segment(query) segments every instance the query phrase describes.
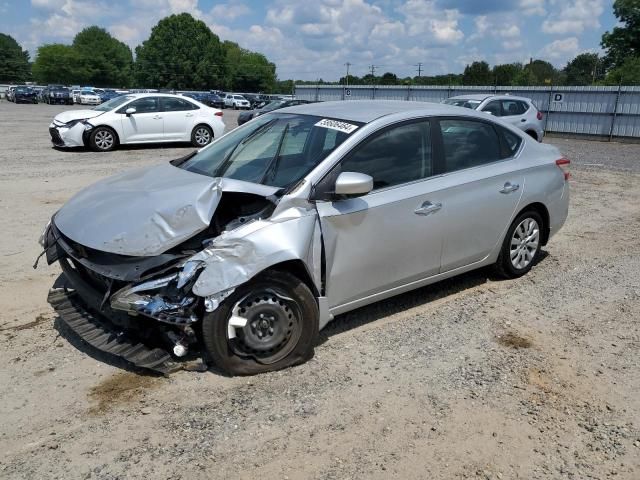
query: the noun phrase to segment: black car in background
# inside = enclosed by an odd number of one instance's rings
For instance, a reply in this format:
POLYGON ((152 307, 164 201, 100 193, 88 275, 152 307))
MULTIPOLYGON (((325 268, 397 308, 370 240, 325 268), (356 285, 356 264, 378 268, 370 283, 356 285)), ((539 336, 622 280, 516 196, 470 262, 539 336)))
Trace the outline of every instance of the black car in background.
POLYGON ((28 86, 16 86, 13 92, 12 96, 12 100, 16 103, 38 103, 37 94, 35 90, 28 86))
POLYGON ((217 94, 204 92, 186 92, 181 95, 192 98, 197 101, 211 107, 220 109, 224 109, 224 100, 219 96, 217 94))
POLYGON ((311 103, 315 103, 307 100, 297 100, 277 100, 270 102, 260 109, 243 112, 240 113, 237 121, 238 125, 241 125, 256 117, 269 112, 283 108, 293 106, 311 103))
POLYGON ((269 100, 269 96, 259 94, 243 93, 244 98, 249 101, 251 109, 255 109, 260 108, 259 106, 269 100))
POLYGON ((71 95, 71 92, 68 88, 61 85, 49 85, 43 90, 42 94, 42 98, 45 103, 50 104, 58 104, 73 105, 73 99, 71 95))

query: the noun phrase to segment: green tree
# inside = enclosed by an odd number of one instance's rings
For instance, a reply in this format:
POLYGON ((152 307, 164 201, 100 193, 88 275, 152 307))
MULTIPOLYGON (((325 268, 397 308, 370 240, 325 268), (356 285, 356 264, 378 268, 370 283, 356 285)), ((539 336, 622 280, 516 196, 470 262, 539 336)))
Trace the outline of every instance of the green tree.
POLYGON ((599 69, 601 65, 601 61, 597 53, 581 53, 565 65, 564 72, 566 75, 566 85, 584 86, 591 85, 602 78, 602 73, 599 69))
POLYGON ((74 48, 68 45, 60 44, 47 44, 38 48, 37 55, 32 69, 35 80, 40 83, 55 83, 70 84, 77 81, 80 59, 74 48))
POLYGON ((193 89, 207 89, 220 86, 225 78, 225 53, 217 35, 212 32, 203 21, 194 19, 188 12, 163 18, 153 28, 149 39, 136 48, 136 60, 134 66, 135 78, 141 86, 158 88, 193 89))
POLYGON ((601 45, 607 51, 604 58, 607 69, 621 67, 629 57, 640 57, 640 0, 615 0, 613 5, 614 13, 621 25, 613 28, 612 32, 605 32, 602 38, 601 45))
POLYGON ((512 63, 508 64, 495 65, 492 70, 492 75, 495 85, 504 86, 508 86, 515 85, 516 79, 523 69, 522 63, 512 63))
POLYGON ((384 85, 396 85, 400 82, 398 82, 398 78, 395 74, 390 72, 385 72, 380 78, 379 84, 384 85))
POLYGON ((125 87, 130 85, 133 62, 132 51, 127 45, 111 36, 105 29, 95 26, 91 26, 78 33, 75 37, 72 46, 78 57, 78 76, 75 81, 80 83, 99 86, 108 86, 125 87))
POLYGON ((0 81, 15 83, 22 83, 31 78, 31 66, 29 62, 29 53, 21 48, 15 39, 8 35, 0 33, 0 81))
POLYGON ((238 44, 226 40, 223 44, 223 49, 225 53, 226 67, 223 85, 224 89, 247 92, 271 92, 275 88, 276 80, 275 72, 276 68, 274 64, 268 61, 264 55, 241 48, 238 44))
POLYGON ((471 64, 466 66, 464 71, 462 80, 464 85, 492 85, 493 81, 491 72, 488 63, 484 61, 476 61, 471 64))
POLYGON ((526 65, 517 75, 514 82, 515 85, 528 86, 542 86, 552 84, 556 85, 560 83, 559 81, 558 73, 551 63, 541 60, 534 60, 526 65))
POLYGON ((609 71, 606 77, 605 82, 611 85, 640 85, 640 57, 630 57, 620 66, 609 71))

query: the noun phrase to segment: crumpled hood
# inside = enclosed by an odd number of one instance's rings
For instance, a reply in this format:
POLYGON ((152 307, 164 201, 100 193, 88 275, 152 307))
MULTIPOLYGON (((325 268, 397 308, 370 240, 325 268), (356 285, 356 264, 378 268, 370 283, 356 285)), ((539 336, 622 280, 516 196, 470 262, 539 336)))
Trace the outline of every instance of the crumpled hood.
POLYGON ((68 121, 83 119, 87 119, 95 117, 105 112, 89 109, 84 110, 72 110, 63 112, 57 115, 53 120, 63 124, 70 122, 68 121))
POLYGON ((128 171, 100 181, 76 194, 56 213, 54 220, 56 226, 63 234, 79 244, 101 251, 130 256, 154 256, 163 253, 207 228, 219 203, 223 191, 243 192, 266 196, 273 194, 279 189, 226 178, 213 178, 187 171, 167 164, 128 171))

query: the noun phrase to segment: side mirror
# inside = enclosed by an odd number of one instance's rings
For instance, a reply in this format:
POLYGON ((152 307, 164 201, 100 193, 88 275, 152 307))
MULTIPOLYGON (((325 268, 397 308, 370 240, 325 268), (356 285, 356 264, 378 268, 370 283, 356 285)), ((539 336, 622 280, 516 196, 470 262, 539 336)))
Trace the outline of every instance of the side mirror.
POLYGON ((373 178, 370 176, 365 174, 354 172, 342 172, 336 180, 334 191, 336 195, 343 195, 349 197, 357 197, 365 195, 373 190, 373 178))
POLYGON ((125 113, 128 117, 129 116, 136 113, 136 108, 132 107, 125 109, 125 113))

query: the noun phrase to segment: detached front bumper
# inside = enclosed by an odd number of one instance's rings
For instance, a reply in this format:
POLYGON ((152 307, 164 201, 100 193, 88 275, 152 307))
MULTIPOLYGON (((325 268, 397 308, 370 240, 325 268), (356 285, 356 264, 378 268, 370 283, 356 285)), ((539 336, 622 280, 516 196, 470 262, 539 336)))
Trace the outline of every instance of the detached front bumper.
POLYGON ((80 121, 70 128, 64 125, 59 125, 54 122, 49 125, 49 131, 52 143, 56 146, 61 147, 82 147, 86 146, 85 141, 85 133, 92 129, 80 121))

